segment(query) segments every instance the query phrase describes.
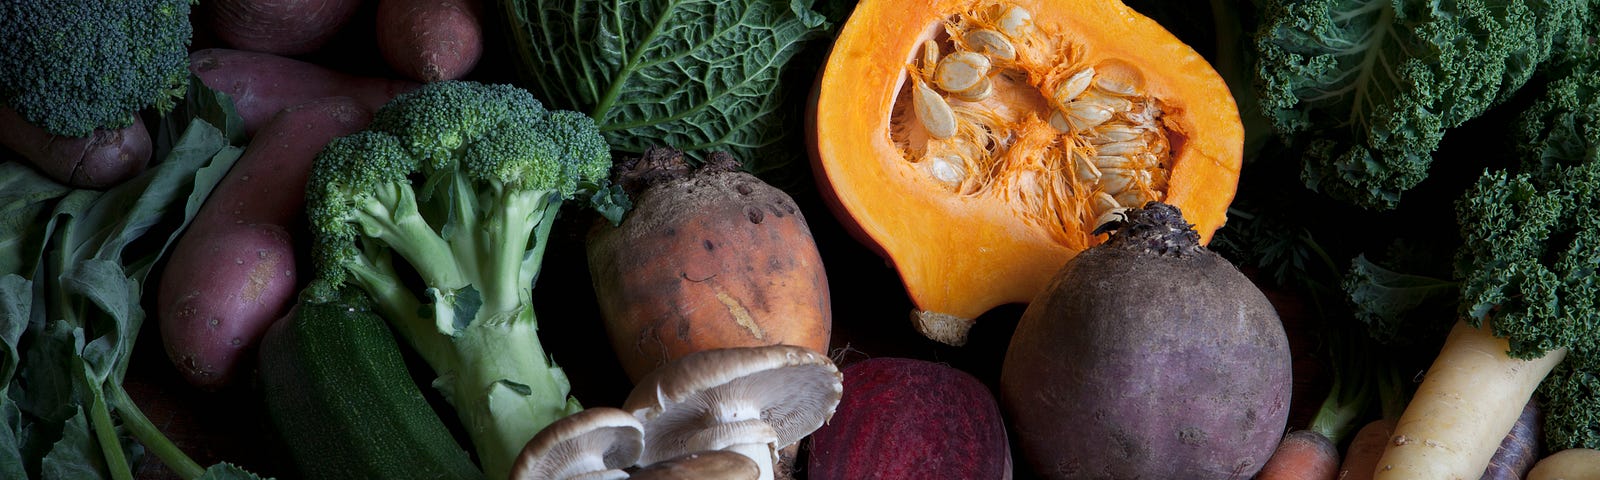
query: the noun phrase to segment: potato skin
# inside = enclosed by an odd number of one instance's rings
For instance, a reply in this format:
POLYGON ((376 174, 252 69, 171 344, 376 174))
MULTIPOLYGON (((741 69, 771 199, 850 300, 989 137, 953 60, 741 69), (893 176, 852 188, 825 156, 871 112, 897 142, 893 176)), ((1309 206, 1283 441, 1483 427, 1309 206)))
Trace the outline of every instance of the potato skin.
POLYGON ((702 173, 659 183, 643 191, 619 227, 603 224, 592 229, 587 244, 587 257, 600 309, 613 347, 626 373, 635 381, 666 362, 692 352, 716 348, 788 344, 826 352, 831 329, 831 305, 822 261, 804 217, 791 197, 745 172, 702 173))
POLYGON ((1286 427, 1291 388, 1291 362, 1286 335, 1272 306, 1261 291, 1224 259, 1208 251, 1183 258, 1156 256, 1127 250, 1093 247, 1067 264, 1025 311, 1015 331, 1002 367, 1000 395, 1025 458, 1043 478, 1128 478, 1249 479, 1271 456, 1286 427))
POLYGON ((169 358, 188 382, 204 389, 218 389, 230 383, 241 361, 252 352, 269 325, 285 313, 298 290, 293 229, 304 209, 304 189, 314 157, 333 138, 360 130, 371 120, 371 113, 354 99, 333 96, 286 109, 261 131, 211 195, 173 248, 158 287, 156 314, 169 358))
POLYGON ((431 82, 461 78, 471 71, 481 56, 483 48, 483 34, 479 12, 480 6, 476 0, 380 0, 376 13, 376 33, 380 52, 389 65, 404 76, 422 82, 431 82))
POLYGON ((84 137, 63 137, 50 134, 44 129, 29 123, 16 110, 0 105, 0 145, 14 151, 44 174, 60 183, 79 188, 102 189, 109 188, 137 175, 146 169, 153 152, 151 137, 141 118, 135 115, 133 125, 118 129, 96 129, 91 135, 84 137))
POLYGON ((360 0, 212 0, 201 4, 203 15, 211 30, 218 38, 237 49, 281 55, 297 55, 309 53, 326 44, 353 15, 361 4, 360 0))
POLYGON ((322 97, 345 96, 353 98, 366 109, 376 111, 395 96, 418 87, 418 83, 401 80, 351 75, 308 62, 271 54, 219 48, 194 51, 190 56, 190 69, 207 87, 228 94, 234 102, 248 135, 253 135, 283 109, 322 97))

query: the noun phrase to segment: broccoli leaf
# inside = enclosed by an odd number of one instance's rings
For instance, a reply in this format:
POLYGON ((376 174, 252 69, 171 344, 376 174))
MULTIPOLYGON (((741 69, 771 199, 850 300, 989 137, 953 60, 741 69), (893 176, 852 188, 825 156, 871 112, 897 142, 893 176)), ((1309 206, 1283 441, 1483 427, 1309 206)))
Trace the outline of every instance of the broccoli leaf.
POLYGON ((1353 204, 1373 209, 1391 209, 1397 207, 1402 193, 1416 186, 1427 176, 1432 157, 1446 131, 1476 117, 1513 95, 1551 54, 1553 42, 1578 28, 1585 0, 1454 0, 1431 2, 1381 0, 1264 1, 1262 26, 1256 41, 1259 58, 1256 83, 1264 110, 1281 136, 1302 139, 1306 152, 1301 177, 1309 187, 1353 204))
POLYGON ((811 9, 810 1, 658 0, 595 1, 591 0, 508 0, 504 2, 525 86, 555 108, 586 112, 598 122, 611 148, 637 154, 652 146, 666 145, 700 156, 711 151, 726 151, 744 159, 792 134, 784 126, 784 88, 778 88, 785 66, 807 41, 822 35, 827 25, 824 17, 811 9))

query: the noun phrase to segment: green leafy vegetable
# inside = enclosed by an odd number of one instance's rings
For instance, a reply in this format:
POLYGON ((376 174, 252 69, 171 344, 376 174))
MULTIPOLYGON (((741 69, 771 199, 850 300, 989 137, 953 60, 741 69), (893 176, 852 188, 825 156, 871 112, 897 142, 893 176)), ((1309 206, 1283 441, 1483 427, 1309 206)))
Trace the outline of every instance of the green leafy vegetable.
POLYGON ((666 145, 700 156, 711 151, 726 151, 751 163, 760 163, 758 152, 796 133, 785 127, 784 97, 803 90, 781 87, 785 67, 806 42, 824 33, 827 21, 810 7, 810 0, 635 0, 613 1, 577 0, 501 0, 515 47, 523 85, 554 108, 583 111, 595 119, 613 149, 637 154, 652 146, 666 145))
MULTIPOLYGON (((10 246, 0 260, 0 393, 0 476, 7 478, 79 479, 92 478, 132 479, 132 462, 147 449, 184 478, 254 478, 236 469, 216 469, 209 474, 162 435, 123 390, 122 382, 145 315, 140 305, 143 283, 153 266, 243 150, 209 122, 196 117, 161 157, 161 161, 139 176, 104 192, 61 187, 20 164, 0 162, 0 212, 7 220, 0 224, 0 242, 10 246)), ((222 95, 203 90, 200 95, 222 95)))
POLYGON ((1371 209, 1393 209, 1399 204, 1402 194, 1426 179, 1435 152, 1445 133, 1511 97, 1551 55, 1554 43, 1579 29, 1588 9, 1587 0, 1458 0, 1435 2, 1375 0, 1264 0, 1257 44, 1258 60, 1256 84, 1261 102, 1278 134, 1306 148, 1301 179, 1310 187, 1336 198, 1371 209))

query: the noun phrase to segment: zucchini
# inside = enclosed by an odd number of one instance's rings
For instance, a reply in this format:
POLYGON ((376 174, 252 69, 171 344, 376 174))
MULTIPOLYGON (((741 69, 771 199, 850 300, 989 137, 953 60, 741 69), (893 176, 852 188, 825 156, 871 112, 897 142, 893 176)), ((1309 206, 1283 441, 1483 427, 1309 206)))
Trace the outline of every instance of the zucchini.
POLYGON ((483 475, 424 398, 408 372, 393 336, 382 319, 373 313, 336 304, 301 302, 289 316, 275 323, 262 340, 259 352, 260 378, 270 421, 282 438, 297 469, 306 479, 483 479, 483 475))

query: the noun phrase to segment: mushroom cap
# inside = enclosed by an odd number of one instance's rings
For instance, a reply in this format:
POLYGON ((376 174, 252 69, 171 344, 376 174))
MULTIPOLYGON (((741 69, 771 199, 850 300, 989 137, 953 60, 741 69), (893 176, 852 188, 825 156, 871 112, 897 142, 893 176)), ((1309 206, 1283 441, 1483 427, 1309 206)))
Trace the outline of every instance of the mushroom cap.
POLYGON ((636 464, 643 449, 643 427, 633 415, 616 408, 598 407, 583 410, 553 422, 534 436, 524 447, 513 465, 510 479, 515 480, 556 480, 581 477, 586 474, 615 470, 620 474, 621 469, 636 464))
POLYGON ((739 443, 769 443, 775 450, 795 443, 819 428, 831 417, 840 400, 842 392, 842 375, 829 358, 809 348, 788 345, 710 349, 689 354, 666 364, 642 378, 623 405, 623 409, 633 413, 645 426, 646 449, 640 460, 646 465, 668 458, 703 450, 717 450, 739 443), (733 439, 736 431, 748 435, 745 440, 733 439))
POLYGON ((756 463, 748 457, 731 451, 721 450, 713 450, 686 454, 649 465, 634 472, 629 480, 755 480, 759 478, 760 470, 756 463))

